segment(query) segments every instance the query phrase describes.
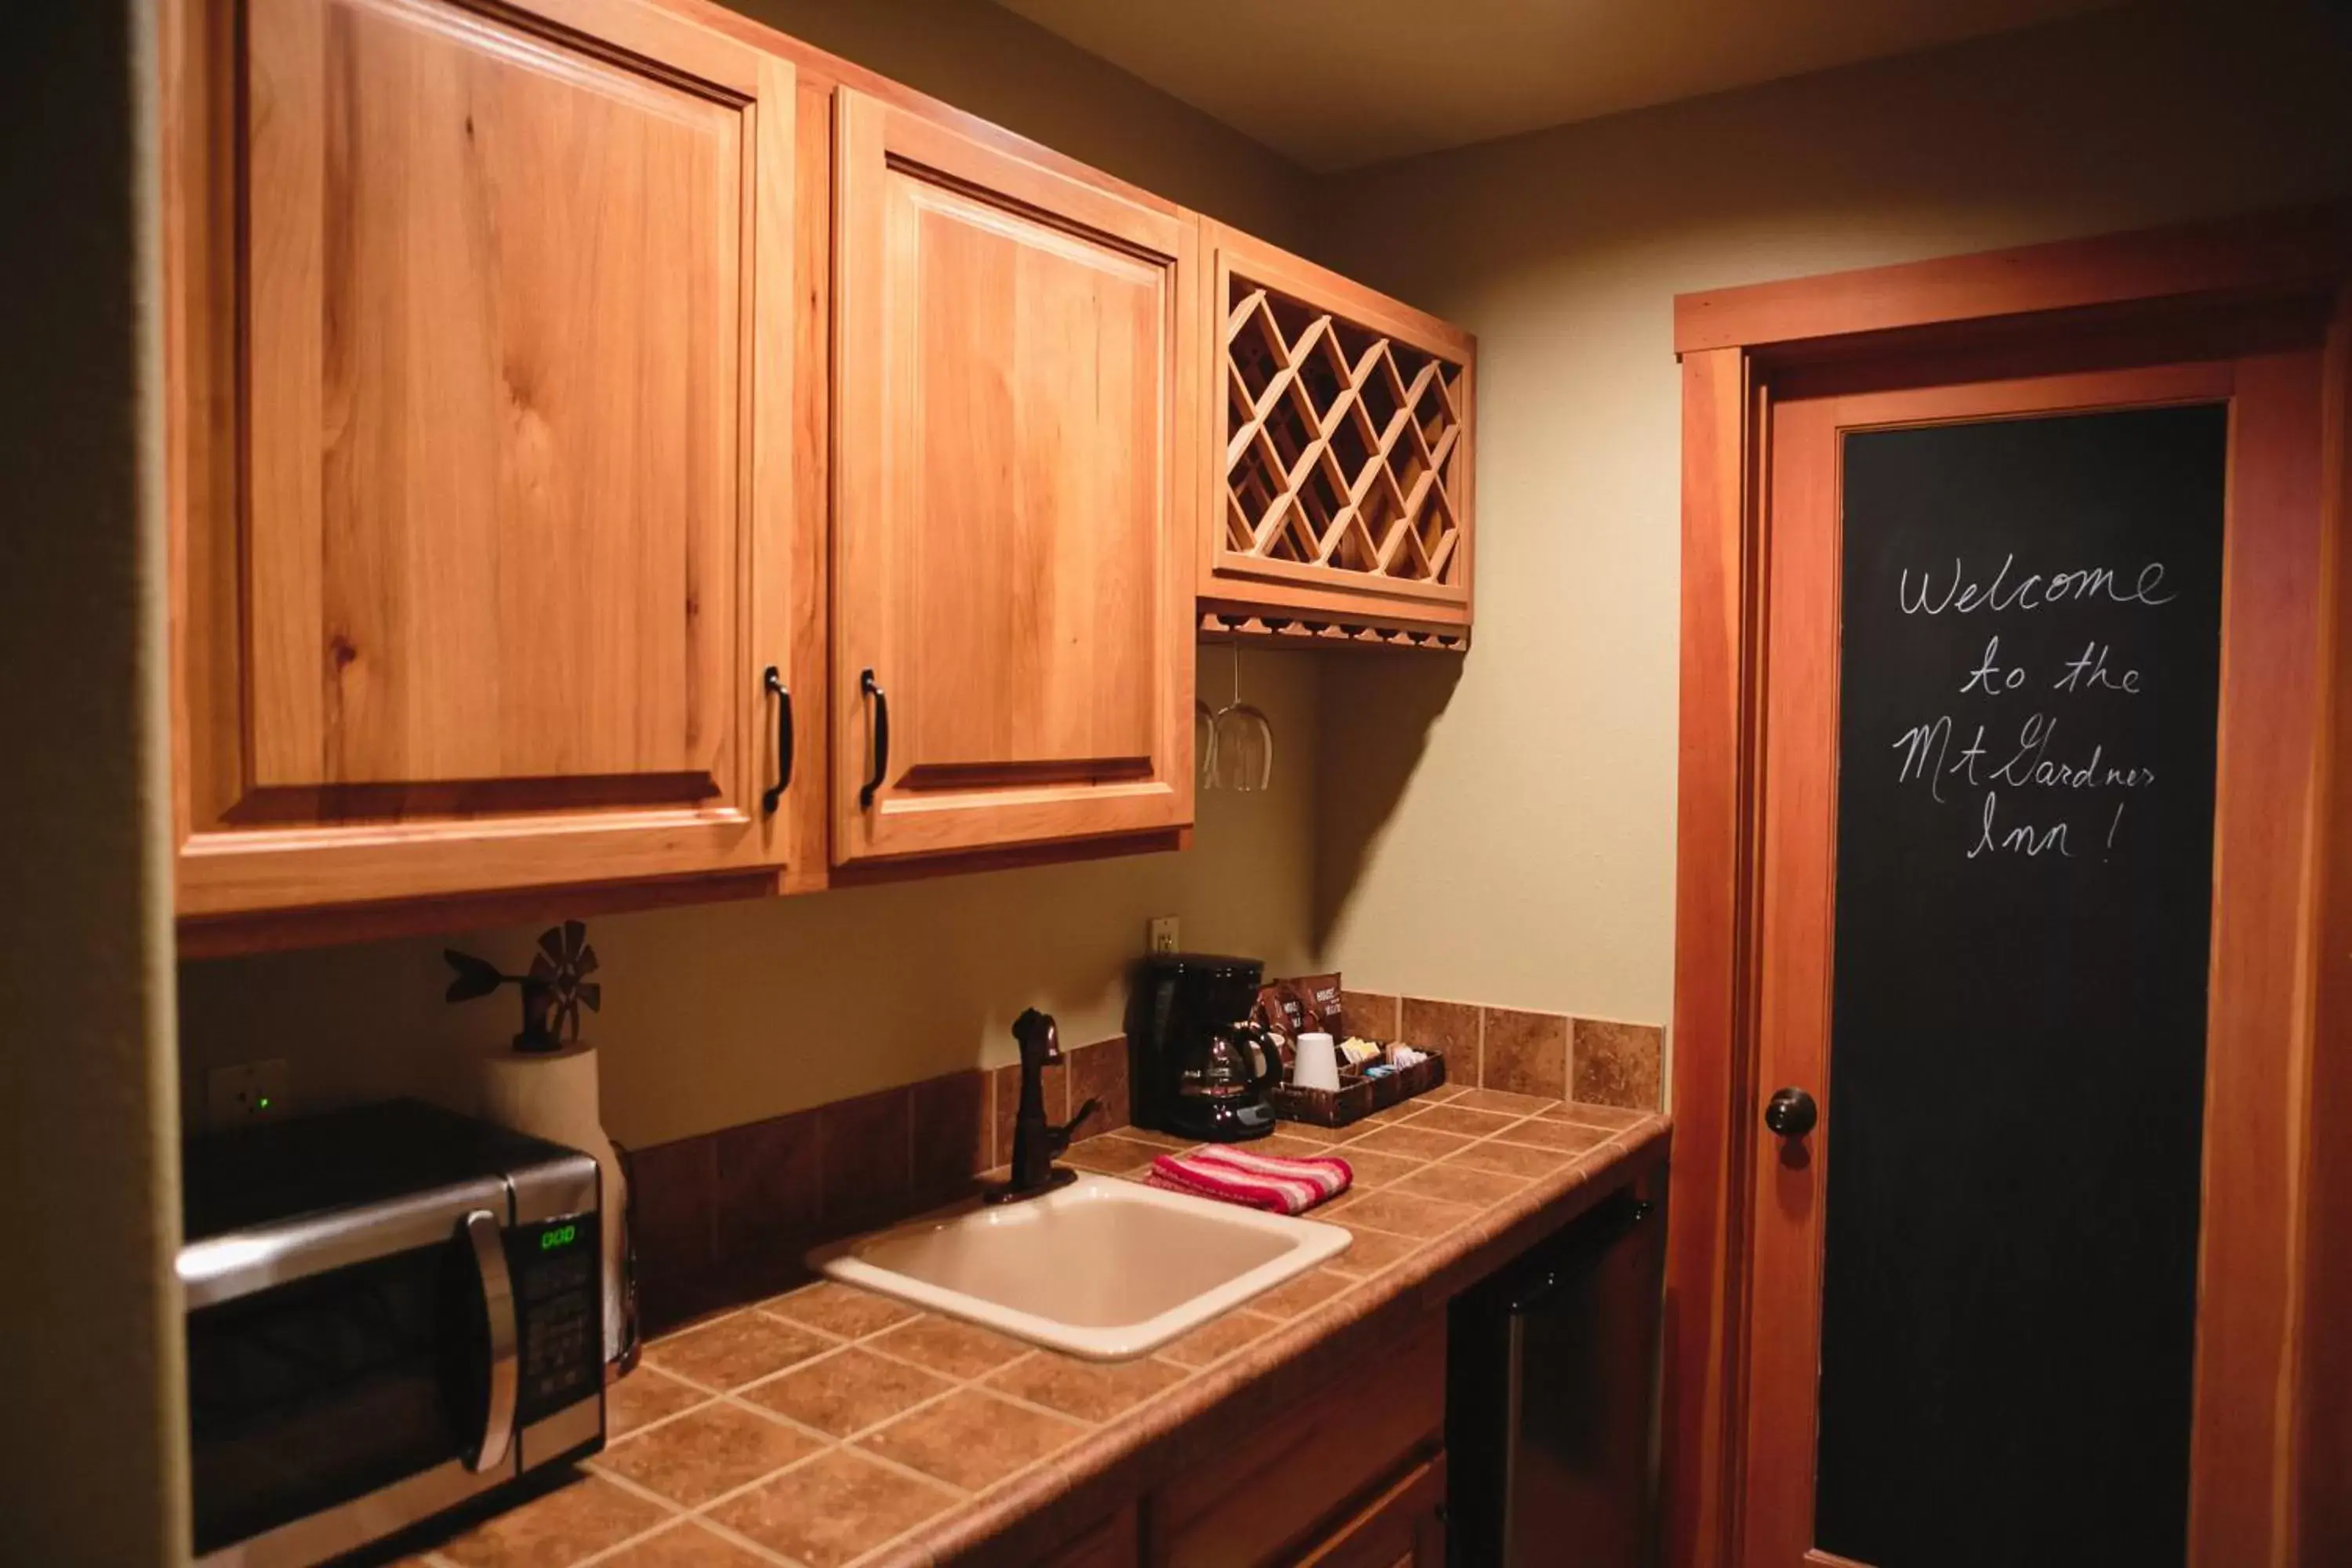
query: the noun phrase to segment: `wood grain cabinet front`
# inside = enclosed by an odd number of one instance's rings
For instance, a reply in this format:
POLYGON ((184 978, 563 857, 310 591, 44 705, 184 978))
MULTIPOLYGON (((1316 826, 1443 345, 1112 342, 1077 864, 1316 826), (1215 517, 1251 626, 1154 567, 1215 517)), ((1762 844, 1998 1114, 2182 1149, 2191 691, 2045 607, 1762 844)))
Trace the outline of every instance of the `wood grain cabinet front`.
POLYGON ((834 859, 843 864, 1171 831, 1191 823, 1194 447, 1191 388, 1201 366, 1189 294, 1196 227, 1172 205, 1030 160, 965 128, 845 87, 837 93, 834 557, 834 859))
POLYGON ((1474 389, 1476 343, 1471 334, 1239 231, 1203 218, 1199 307, 1210 342, 1199 406, 1208 454, 1199 526, 1202 610, 1216 624, 1274 623, 1285 633, 1332 639, 1395 633, 1383 640, 1463 647, 1472 624, 1474 389))
POLYGON ((1328 1536, 1297 1556, 1297 1568, 1446 1568, 1445 1456, 1441 1452, 1412 1467, 1375 1495, 1328 1536))
POLYGON ((803 678, 789 656, 794 76, 792 63, 633 0, 171 0, 164 26, 179 910, 189 918, 776 868, 784 857, 793 801, 822 795, 822 774, 783 792, 788 693, 803 678))
POLYGON ((1144 1560, 1150 1568, 1264 1568, 1309 1563, 1338 1568, 1391 1568, 1391 1563, 1442 1565, 1446 1345, 1446 1315, 1439 1310, 1415 1326, 1402 1342, 1351 1368, 1341 1379, 1267 1419, 1242 1438, 1202 1458, 1144 1500, 1144 1560))

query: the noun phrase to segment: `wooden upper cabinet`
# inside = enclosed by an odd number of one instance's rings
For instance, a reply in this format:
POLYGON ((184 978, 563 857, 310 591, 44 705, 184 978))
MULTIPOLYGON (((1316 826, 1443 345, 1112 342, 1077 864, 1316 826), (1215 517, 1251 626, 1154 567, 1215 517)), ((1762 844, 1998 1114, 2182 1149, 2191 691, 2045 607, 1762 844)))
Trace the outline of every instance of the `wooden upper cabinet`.
POLYGON ((791 835, 763 796, 779 781, 781 685, 803 677, 788 658, 794 84, 792 64, 630 0, 532 0, 478 7, 450 0, 247 0, 238 26, 226 5, 187 0, 189 23, 166 48, 173 145, 166 197, 176 286, 173 348, 181 911, 201 916, 776 866, 791 835))
POLYGON ((844 87, 837 95, 833 706, 835 861, 845 862, 1176 829, 1192 819, 1192 514, 1197 496, 1192 222, 1171 206, 1028 161, 997 142, 844 87))
POLYGON ((1472 619, 1475 337, 1242 232, 1202 219, 1202 313, 1212 339, 1199 405, 1211 472, 1199 517, 1202 610, 1227 624, 1253 617, 1287 622, 1293 629, 1385 630, 1445 647, 1465 640, 1472 619))

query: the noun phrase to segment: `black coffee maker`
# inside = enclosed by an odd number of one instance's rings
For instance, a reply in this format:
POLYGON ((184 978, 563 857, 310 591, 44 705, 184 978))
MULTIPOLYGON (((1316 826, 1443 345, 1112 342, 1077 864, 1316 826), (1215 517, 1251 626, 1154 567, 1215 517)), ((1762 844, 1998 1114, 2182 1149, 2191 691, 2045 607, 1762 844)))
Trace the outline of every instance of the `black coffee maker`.
POLYGON ((1262 963, 1245 958, 1181 953, 1151 955, 1139 963, 1133 978, 1127 1023, 1132 1119, 1137 1125, 1207 1142, 1233 1142, 1265 1136, 1275 1129, 1276 1116, 1265 1095, 1283 1070, 1274 1040, 1249 1021, 1262 979, 1262 963))

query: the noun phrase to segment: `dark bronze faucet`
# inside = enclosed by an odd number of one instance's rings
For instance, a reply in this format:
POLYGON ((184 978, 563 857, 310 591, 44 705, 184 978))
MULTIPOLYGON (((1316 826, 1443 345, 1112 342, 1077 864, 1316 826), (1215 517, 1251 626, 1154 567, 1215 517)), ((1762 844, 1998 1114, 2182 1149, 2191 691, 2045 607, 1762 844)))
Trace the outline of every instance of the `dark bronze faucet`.
POLYGON ((1021 1094, 1015 1120, 1011 1177, 1006 1183, 988 1188, 982 1195, 989 1204, 1016 1201, 1050 1191, 1074 1181, 1076 1173, 1052 1162, 1067 1148, 1077 1127, 1098 1110, 1099 1100, 1089 1098, 1067 1123, 1055 1128, 1043 1111, 1042 1069, 1063 1061, 1054 1018, 1032 1008, 1017 1018, 1013 1028, 1021 1051, 1021 1094))

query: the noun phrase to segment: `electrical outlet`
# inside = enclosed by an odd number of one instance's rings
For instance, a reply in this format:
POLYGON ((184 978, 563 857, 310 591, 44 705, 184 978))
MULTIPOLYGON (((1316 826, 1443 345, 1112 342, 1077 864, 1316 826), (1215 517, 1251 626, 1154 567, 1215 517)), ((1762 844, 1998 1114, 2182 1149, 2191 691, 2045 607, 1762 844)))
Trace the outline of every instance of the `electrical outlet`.
POLYGON ((1173 915, 1150 918, 1148 929, 1148 951, 1152 954, 1173 953, 1179 950, 1179 919, 1173 915))
POLYGON ((215 1131, 282 1119, 291 1112, 290 1064, 285 1058, 215 1067, 206 1073, 206 1126, 215 1131))

